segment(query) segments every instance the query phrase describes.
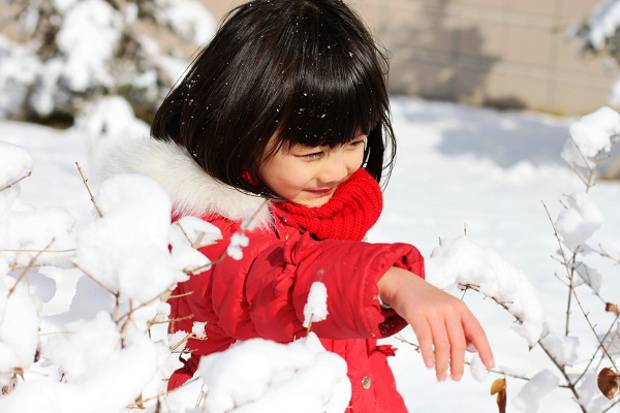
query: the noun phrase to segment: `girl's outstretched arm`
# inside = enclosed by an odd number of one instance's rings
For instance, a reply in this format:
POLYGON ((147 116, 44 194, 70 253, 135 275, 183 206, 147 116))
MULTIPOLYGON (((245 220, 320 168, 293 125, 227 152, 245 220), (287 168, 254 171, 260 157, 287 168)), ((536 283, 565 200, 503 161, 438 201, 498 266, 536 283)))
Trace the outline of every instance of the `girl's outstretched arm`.
POLYGON ((494 368, 493 356, 485 333, 476 318, 462 301, 434 286, 419 277, 412 277, 410 272, 400 268, 390 268, 378 283, 379 293, 382 300, 387 303, 411 325, 418 339, 425 364, 430 368, 435 366, 437 379, 441 381, 445 379, 449 358, 451 375, 453 380, 458 380, 462 377, 464 366, 464 353, 468 342, 473 343, 478 351, 481 359, 487 368, 494 368))
POLYGON ((318 280, 326 286, 328 315, 326 319, 312 324, 312 330, 320 337, 339 339, 385 337, 394 334, 406 326, 407 322, 393 310, 382 309, 379 303, 378 281, 393 265, 408 270, 411 277, 415 271, 421 277, 424 273, 423 258, 415 247, 406 243, 374 244, 357 241, 330 240, 318 241, 306 235, 301 238, 262 243, 259 235, 254 233, 241 261, 237 261, 227 258, 214 266, 210 281, 211 302, 219 324, 228 335, 236 339, 244 339, 257 336, 281 342, 287 342, 304 335, 306 330, 303 326, 305 306, 311 285, 318 280))

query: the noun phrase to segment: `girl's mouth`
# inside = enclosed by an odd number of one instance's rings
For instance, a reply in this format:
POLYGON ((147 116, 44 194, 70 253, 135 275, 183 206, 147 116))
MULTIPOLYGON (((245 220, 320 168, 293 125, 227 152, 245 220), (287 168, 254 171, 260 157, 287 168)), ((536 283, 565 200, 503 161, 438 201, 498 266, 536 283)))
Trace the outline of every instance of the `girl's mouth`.
POLYGON ((328 188, 330 189, 319 190, 315 190, 305 189, 305 191, 321 196, 323 196, 327 195, 336 189, 334 188, 328 188))

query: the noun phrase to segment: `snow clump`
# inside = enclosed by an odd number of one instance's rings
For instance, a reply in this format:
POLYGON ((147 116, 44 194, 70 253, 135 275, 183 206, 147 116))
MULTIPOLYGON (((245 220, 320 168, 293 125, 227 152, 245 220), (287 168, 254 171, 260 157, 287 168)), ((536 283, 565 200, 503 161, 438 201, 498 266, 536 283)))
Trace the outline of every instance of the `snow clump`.
POLYGON ((291 406, 295 406, 294 411, 302 413, 328 412, 341 413, 347 408, 351 394, 351 385, 346 373, 347 369, 346 362, 339 356, 325 350, 314 332, 307 336, 288 344, 281 344, 258 338, 236 343, 226 351, 209 355, 202 358, 195 376, 201 377, 208 390, 205 402, 205 412, 210 413, 239 412, 258 412, 287 413, 291 411, 291 406))
POLYGON ((618 138, 620 131, 620 114, 608 107, 602 107, 596 111, 584 116, 578 121, 572 124, 569 129, 570 137, 564 145, 561 155, 564 160, 571 165, 586 168, 593 168, 596 163, 596 159, 599 155, 610 151, 613 144, 618 138))
POLYGON ((482 293, 495 299, 499 302, 505 304, 509 312, 520 320, 520 324, 512 327, 517 333, 526 339, 530 347, 533 347, 547 328, 540 299, 536 290, 527 279, 525 275, 503 259, 493 250, 481 247, 471 242, 466 236, 462 236, 454 239, 442 239, 441 245, 437 246, 432 252, 427 262, 428 281, 437 287, 445 290, 459 285, 476 284, 482 293))
POLYGON ((603 221, 602 215, 595 203, 586 193, 575 193, 565 197, 566 203, 566 207, 558 216, 555 226, 564 244, 572 251, 576 251, 580 246, 584 246, 586 241, 599 229, 603 221))
POLYGON ((529 413, 534 413, 539 411, 541 399, 549 394, 559 386, 559 378, 548 369, 544 369, 531 378, 522 388, 518 394, 513 400, 514 406, 521 411, 529 413))
POLYGON ((306 329, 312 324, 310 323, 321 321, 326 319, 328 314, 327 305, 327 293, 326 286, 321 282, 316 281, 312 283, 308 297, 307 302, 304 307, 303 314, 304 312, 304 320, 303 325, 306 329))

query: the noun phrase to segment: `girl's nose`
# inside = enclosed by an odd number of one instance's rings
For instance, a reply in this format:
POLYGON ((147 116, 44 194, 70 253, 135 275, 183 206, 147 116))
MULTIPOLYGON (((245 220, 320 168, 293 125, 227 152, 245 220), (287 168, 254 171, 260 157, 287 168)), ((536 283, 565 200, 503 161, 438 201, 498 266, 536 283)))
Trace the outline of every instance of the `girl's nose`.
POLYGON ((332 187, 338 185, 346 179, 349 173, 348 167, 345 158, 342 153, 338 153, 338 151, 335 151, 324 161, 325 163, 318 177, 321 186, 328 187, 332 187))

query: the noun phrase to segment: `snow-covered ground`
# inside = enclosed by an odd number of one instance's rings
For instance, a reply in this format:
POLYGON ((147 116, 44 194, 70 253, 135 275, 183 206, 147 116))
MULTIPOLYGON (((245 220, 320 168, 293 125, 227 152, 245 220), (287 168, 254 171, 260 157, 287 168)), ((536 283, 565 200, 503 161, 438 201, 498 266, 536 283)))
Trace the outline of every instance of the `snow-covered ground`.
MULTIPOLYGON (((563 332, 568 290, 553 275, 563 270, 550 256, 558 247, 541 201, 548 205, 555 220, 560 208, 561 195, 581 190, 583 186, 560 158, 561 149, 568 136, 569 119, 557 119, 534 114, 506 113, 394 96, 393 103, 395 129, 399 144, 396 167, 385 195, 385 207, 382 217, 369 234, 370 242, 408 242, 418 246, 426 257, 438 243, 438 238, 453 237, 463 233, 465 227, 472 240, 495 249, 507 260, 526 274, 538 291, 553 331, 563 332)), ((33 175, 23 187, 24 200, 42 206, 64 205, 79 219, 91 213, 91 204, 73 163, 78 160, 88 172, 84 138, 74 134, 17 122, 0 122, 0 139, 26 148, 34 159, 33 175)), ((489 396, 490 383, 497 376, 491 373, 485 383, 478 383, 468 374, 459 382, 436 383, 434 371, 425 369, 420 355, 409 346, 390 339, 400 349, 391 360, 399 388, 411 412, 496 412, 495 396, 489 396)), ((464 299, 486 329, 499 368, 531 376, 546 367, 555 372, 553 366, 538 347, 529 352, 525 340, 510 329, 514 319, 491 300, 483 300, 470 290, 464 299)), ((616 251, 620 251, 620 183, 600 182, 590 192, 604 216, 604 223, 595 240, 613 244, 616 251)), ((71 314, 63 317, 92 317, 92 302, 108 298, 85 277, 81 278, 71 314)), ((620 303, 620 267, 593 259, 605 276, 601 294, 610 301, 620 303)), ((540 411, 579 412, 566 389, 559 389, 543 400, 540 411)), ((594 339, 574 302, 571 330, 580 336, 583 359, 594 348, 594 339)), ((580 288, 578 292, 593 319, 606 327, 612 320, 597 297, 580 288)), ((508 377, 508 399, 517 394, 524 382, 508 377)), ((42 279, 31 281, 38 284, 43 297, 52 295, 53 283, 42 279)), ((404 336, 416 340, 411 330, 404 332, 404 336)))

